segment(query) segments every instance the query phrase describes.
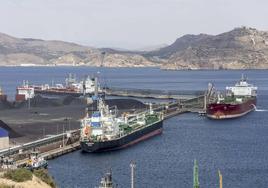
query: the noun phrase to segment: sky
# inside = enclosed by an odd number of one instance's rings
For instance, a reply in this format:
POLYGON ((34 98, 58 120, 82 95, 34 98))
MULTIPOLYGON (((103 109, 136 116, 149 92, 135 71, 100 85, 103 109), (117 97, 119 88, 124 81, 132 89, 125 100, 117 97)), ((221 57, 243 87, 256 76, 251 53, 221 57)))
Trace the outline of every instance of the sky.
POLYGON ((0 0, 0 32, 22 38, 37 38, 49 40, 61 40, 73 42, 89 46, 98 47, 110 47, 126 49, 142 49, 165 44, 170 44, 180 37, 186 34, 197 34, 202 33, 213 34, 217 34, 231 30, 236 27, 246 26, 256 28, 260 30, 268 30, 268 0, 0 0))

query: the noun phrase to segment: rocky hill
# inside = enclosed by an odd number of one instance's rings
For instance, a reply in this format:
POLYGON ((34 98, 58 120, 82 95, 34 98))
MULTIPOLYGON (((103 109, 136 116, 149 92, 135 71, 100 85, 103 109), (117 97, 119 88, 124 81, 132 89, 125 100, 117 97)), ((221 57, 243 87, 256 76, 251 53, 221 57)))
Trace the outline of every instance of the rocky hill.
POLYGON ((242 27, 228 32, 213 36, 204 34, 194 35, 186 35, 178 39, 171 45, 156 51, 144 54, 148 59, 158 61, 162 63, 162 68, 167 69, 268 69, 268 32, 260 31, 252 28, 242 27))
POLYGON ((157 66, 166 69, 268 69, 268 32, 255 30, 254 28, 240 27, 228 32, 217 35, 209 35, 205 34, 193 35, 186 35, 179 38, 172 44, 164 47, 157 50, 140 52, 141 51, 122 51, 108 48, 100 49, 92 48, 62 41, 49 41, 34 39, 21 39, 13 37, 0 33, 0 65, 10 66, 15 65, 67 65, 100 66, 102 57, 102 52, 106 52, 103 66, 112 67, 142 67, 157 66))
MULTIPOLYGON (((73 43, 66 42, 60 41, 48 41, 36 39, 23 38, 23 39, 12 37, 8 35, 0 33, 0 66, 14 66, 25 65, 23 66, 32 65, 69 65, 100 66, 101 62, 102 50, 97 49, 84 46, 73 43)), ((156 66, 155 63, 149 61, 141 55, 128 53, 117 53, 116 51, 112 53, 106 53, 105 58, 105 62, 104 66, 111 67, 137 67, 152 66, 156 66)))

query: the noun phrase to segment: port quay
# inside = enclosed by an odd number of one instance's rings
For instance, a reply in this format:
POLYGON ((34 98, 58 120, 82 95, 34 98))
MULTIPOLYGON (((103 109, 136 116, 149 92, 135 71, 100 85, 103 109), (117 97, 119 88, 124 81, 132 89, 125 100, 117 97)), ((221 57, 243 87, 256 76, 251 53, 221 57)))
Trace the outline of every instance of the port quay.
MULTIPOLYGON (((207 167, 214 170, 202 175, 201 184, 209 184, 203 180, 211 180, 218 184, 215 177, 219 170, 225 175, 226 171, 222 164, 204 164, 203 158, 215 158, 214 148, 220 150, 218 140, 222 138, 238 133, 232 129, 237 129, 241 120, 247 123, 247 119, 258 115, 260 119, 265 112, 261 107, 245 117, 231 121, 213 120, 214 117, 219 119, 224 117, 217 108, 223 108, 222 112, 228 113, 233 111, 225 109, 230 106, 234 107, 238 106, 245 107, 235 112, 239 115, 254 109, 254 104, 256 97, 257 83, 260 88, 263 87, 254 80, 247 82, 244 77, 234 72, 232 77, 241 80, 232 85, 234 79, 218 83, 214 86, 211 82, 211 78, 201 80, 201 84, 195 80, 170 79, 162 82, 163 87, 157 87, 155 80, 139 80, 140 85, 132 80, 127 80, 133 84, 118 83, 114 81, 107 86, 99 79, 80 77, 75 82, 72 76, 63 82, 59 79, 51 85, 49 79, 37 81, 23 76, 11 85, 3 85, 1 92, 0 115, 0 124, 2 129, 1 138, 2 149, 0 151, 2 169, 19 168, 17 169, 33 168, 34 155, 38 155, 39 166, 48 168, 48 172, 53 176, 60 187, 65 187, 69 185, 81 187, 86 187, 88 183, 95 185, 100 181, 103 188, 112 180, 115 185, 120 177, 120 185, 130 185, 130 176, 133 180, 134 186, 143 187, 141 183, 142 177, 147 176, 150 185, 165 173, 170 172, 168 167, 162 174, 162 167, 165 163, 157 164, 156 160, 166 160, 171 166, 179 155, 180 162, 176 164, 176 169, 183 168, 187 177, 183 175, 179 179, 186 177, 188 182, 185 187, 193 183, 189 167, 194 166, 194 177, 195 187, 199 187, 198 170, 198 162, 202 170, 207 167), (86 175, 78 182, 72 183, 67 177, 71 177, 73 170, 76 175, 82 174, 86 175), (152 164, 159 165, 159 171, 150 173, 150 168, 152 164), (245 97, 241 100, 241 87, 246 89, 245 97), (222 88, 227 88, 226 93, 222 93, 222 88), (221 101, 227 102, 225 107, 221 101), (66 163, 70 163, 70 167, 66 167, 66 163), (109 173, 110 167, 114 173, 109 173), (210 119, 207 115, 214 115, 210 119), (31 81, 22 81, 27 78, 31 81), (232 90, 234 95, 229 95, 232 90), (228 128, 222 131, 224 126, 228 128), (153 176, 158 176, 156 180, 153 176), (4 130, 8 131, 8 135, 4 130), (102 176, 107 172, 106 176, 102 176)), ((173 180, 168 187, 181 184, 181 180, 173 180)), ((241 131, 246 131, 255 127, 245 125, 241 131)), ((61 80, 65 78, 69 71, 61 74, 61 80)), ((228 148, 229 142, 224 147, 228 148)), ((250 133, 255 134, 251 129, 250 133)), ((264 99, 260 95, 260 100, 264 99)))
MULTIPOLYGON (((166 92, 145 90, 115 89, 109 89, 106 94, 108 96, 126 97, 130 97, 142 99, 155 99, 153 100, 161 99, 167 99, 171 100, 171 102, 153 105, 153 110, 164 114, 164 120, 187 112, 198 113, 202 112, 204 109, 204 96, 205 96, 203 91, 197 92, 166 92)), ((37 150, 40 151, 40 155, 46 159, 51 159, 68 153, 80 149, 80 143, 79 145, 80 135, 80 128, 75 130, 67 130, 59 134, 53 135, 49 135, 45 138, 39 139, 26 143, 0 150, 0 156, 3 158, 10 158, 14 159, 14 164, 19 167, 24 166, 27 162, 27 153, 33 150, 37 150)))

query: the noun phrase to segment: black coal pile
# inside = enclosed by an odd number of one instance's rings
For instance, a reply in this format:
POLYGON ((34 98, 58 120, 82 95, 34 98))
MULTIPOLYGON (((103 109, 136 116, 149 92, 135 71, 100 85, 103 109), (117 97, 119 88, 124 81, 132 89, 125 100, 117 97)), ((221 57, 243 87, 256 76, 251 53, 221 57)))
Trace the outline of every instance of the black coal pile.
MULTIPOLYGON (((83 99, 71 96, 67 96, 58 98, 49 98, 43 97, 40 95, 36 95, 35 97, 30 100, 30 106, 33 107, 54 107, 68 105, 81 105, 85 104, 85 101, 83 99)), ((27 108, 29 105, 29 101, 22 101, 24 102, 15 103, 14 107, 17 108, 27 108)))
POLYGON ((0 100, 0 110, 10 109, 14 108, 13 102, 12 104, 11 102, 4 100, 0 100))
MULTIPOLYGON (((104 101, 106 102, 105 103, 110 106, 108 107, 116 106, 120 110, 137 109, 142 109, 146 108, 146 105, 143 103, 137 100, 133 99, 108 99, 104 101)), ((97 102, 95 100, 92 104, 88 106, 89 110, 94 109, 92 110, 96 110, 97 106, 97 102)))
POLYGON ((86 102, 83 98, 79 98, 72 96, 67 96, 63 98, 62 103, 64 105, 82 105, 86 103, 86 102))
POLYGON ((30 100, 30 104, 29 101, 25 101, 18 103, 16 103, 15 107, 17 108, 21 108, 28 107, 29 103, 31 107, 52 107, 61 106, 62 104, 61 100, 54 98, 45 98, 39 95, 36 95, 35 97, 30 100))
POLYGON ((0 120, 0 127, 4 129, 9 132, 9 137, 11 138, 15 138, 23 136, 22 135, 18 133, 8 126, 7 124, 0 120))

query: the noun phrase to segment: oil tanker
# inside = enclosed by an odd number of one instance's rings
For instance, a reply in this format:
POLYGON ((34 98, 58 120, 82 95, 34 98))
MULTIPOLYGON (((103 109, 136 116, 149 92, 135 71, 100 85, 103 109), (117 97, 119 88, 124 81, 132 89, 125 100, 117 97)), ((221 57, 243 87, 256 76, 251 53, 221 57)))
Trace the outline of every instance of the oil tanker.
POLYGON ((257 98, 257 89, 258 88, 253 85, 248 83, 244 76, 242 74, 242 77, 239 82, 236 83, 235 86, 231 87, 226 87, 226 91, 225 94, 218 94, 216 98, 212 101, 208 103, 206 110, 206 114, 208 118, 215 119, 228 119, 240 117, 250 112, 256 108, 257 98))
POLYGON ((70 95, 76 97, 78 97, 84 95, 93 95, 96 88, 100 91, 99 84, 97 78, 97 77, 92 78, 88 76, 84 78, 85 79, 79 81, 77 80, 75 75, 73 74, 69 74, 69 75, 65 80, 65 84, 54 84, 54 83, 51 85, 47 84, 41 85, 30 85, 27 81, 23 81, 23 85, 18 87, 17 88, 17 94, 16 98, 20 99, 18 100, 23 100, 24 96, 28 96, 29 91, 34 94, 49 95, 70 95))
POLYGON ((84 94, 90 95, 94 94, 95 87, 99 87, 98 84, 97 78, 91 78, 88 76, 84 79, 80 81, 77 81, 76 79, 76 75, 72 74, 68 74, 70 75, 65 79, 65 85, 61 84, 58 84, 54 85, 54 84, 51 86, 47 84, 39 86, 34 86, 34 89, 35 93, 44 94, 61 95, 65 95, 80 96, 84 94))
POLYGON ((104 99, 99 98, 98 102, 98 106, 97 111, 93 112, 90 117, 87 113, 86 117, 81 120, 81 130, 80 143, 82 151, 89 152, 101 152, 120 149, 127 147, 149 138, 156 135, 161 134, 163 129, 163 114, 153 111, 150 105, 150 110, 146 111, 136 114, 128 114, 124 113, 122 116, 118 117, 117 114, 117 108, 115 107, 110 108, 107 104, 106 106, 104 99))

